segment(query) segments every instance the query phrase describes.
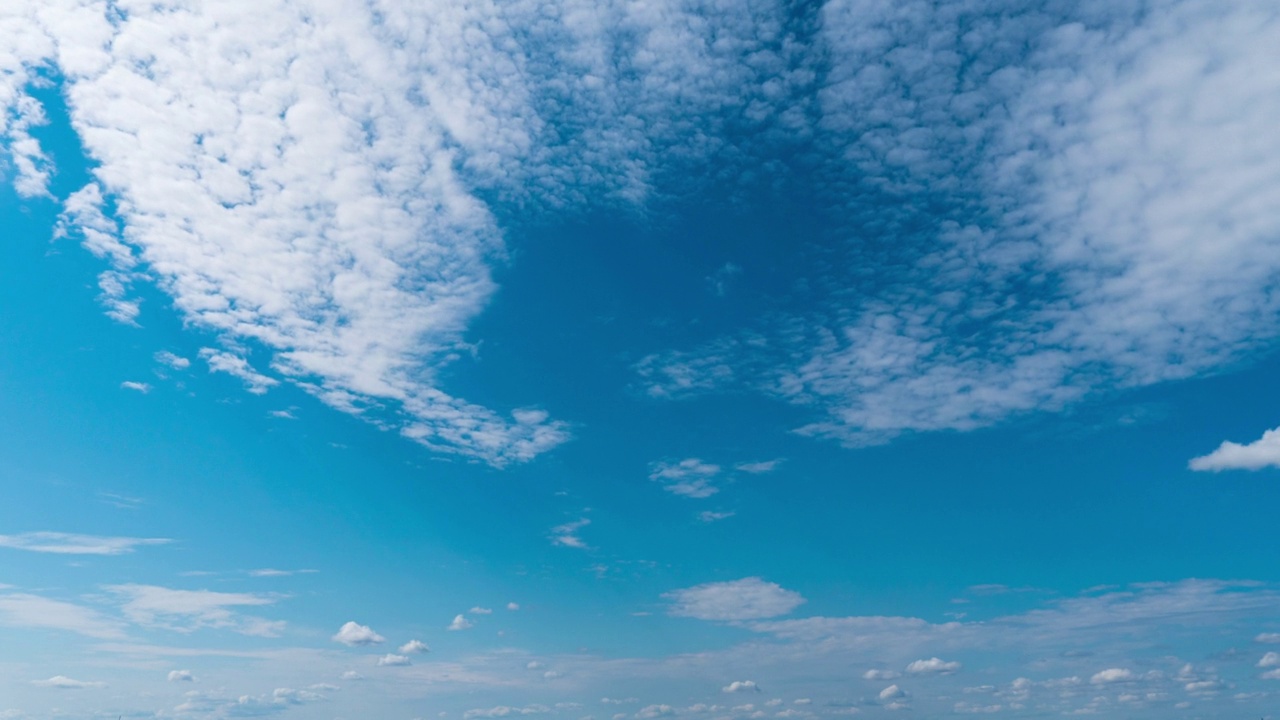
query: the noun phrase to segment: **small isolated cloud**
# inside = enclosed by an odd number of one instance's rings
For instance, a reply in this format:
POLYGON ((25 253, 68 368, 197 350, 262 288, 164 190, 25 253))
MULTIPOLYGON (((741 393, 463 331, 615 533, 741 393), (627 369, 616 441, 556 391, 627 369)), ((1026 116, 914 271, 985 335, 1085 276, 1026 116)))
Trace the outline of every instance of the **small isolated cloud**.
POLYGON ((405 655, 416 654, 424 654, 430 652, 428 645, 420 640, 414 639, 402 645, 398 648, 398 652, 405 655))
POLYGON ((340 677, 340 679, 348 681, 356 681, 363 680, 364 676, 353 670, 343 671, 340 677))
POLYGON ((750 577, 735 581, 708 583, 667 593, 662 596, 671 602, 669 615, 707 620, 732 621, 769 618, 787 614, 806 601, 800 594, 756 577, 750 577))
POLYGON ((279 384, 278 380, 262 374, 253 369, 246 359, 235 354, 210 348, 202 348, 198 354, 208 363, 210 372, 219 372, 229 374, 240 379, 245 385, 247 390, 254 394, 264 394, 272 387, 279 384))
POLYGON ((1267 644, 1276 643, 1280 643, 1280 633, 1261 633, 1254 638, 1254 642, 1267 644))
POLYGON ((782 459, 774 459, 776 460, 745 463, 741 463, 735 466, 736 471, 750 474, 764 474, 774 471, 781 463, 782 459))
POLYGON ((476 606, 478 607, 473 607, 468 611, 470 614, 481 615, 489 615, 493 613, 492 609, 476 606))
POLYGON ((340 629, 331 639, 348 646, 365 646, 383 643, 386 639, 367 626, 361 625, 353 621, 348 621, 340 629))
POLYGON ((121 382, 121 388, 135 391, 144 394, 149 393, 152 388, 150 385, 144 382, 128 381, 121 382))
POLYGON ((721 472, 720 466, 704 462, 697 458, 688 458, 677 462, 660 461, 651 464, 650 480, 662 483, 665 490, 677 495, 698 499, 709 497, 720 490, 709 481, 721 472))
POLYGON ((1256 667, 1265 668, 1280 666, 1280 653, 1274 652, 1268 652, 1257 662, 1256 667))
POLYGON ((250 570, 246 573, 252 577, 285 577, 300 574, 312 574, 319 571, 312 569, 288 570, 269 568, 261 568, 259 569, 250 570))
POLYGON ((95 536, 55 532, 32 532, 15 535, 0 535, 0 547, 4 547, 42 553, 97 555, 119 555, 133 552, 136 547, 167 544, 172 540, 165 538, 146 538, 95 536))
POLYGON ((1097 685, 1128 681, 1134 678, 1134 674, 1128 668, 1111 668, 1099 672, 1093 675, 1090 680, 1091 683, 1097 685))
POLYGON ((184 370, 190 367, 190 360, 168 351, 159 351, 154 356, 155 360, 171 368, 178 370, 184 370))
POLYGON ((450 631, 461 631, 469 629, 473 627, 473 624, 462 614, 458 614, 446 629, 450 631))
POLYGON ((193 682, 195 679, 192 673, 188 670, 173 670, 168 673, 167 678, 168 682, 193 682))
POLYGON ((520 605, 515 602, 509 602, 506 606, 507 611, 516 611, 520 610, 520 605))
POLYGON ((1226 440, 1215 450, 1207 455, 1192 459, 1189 463, 1190 470, 1219 472, 1225 470, 1241 469, 1246 470, 1257 470, 1268 467, 1280 467, 1280 428, 1264 431, 1261 438, 1251 443, 1242 445, 1226 440))
POLYGON ((652 720, 655 718, 664 717, 673 715, 675 712, 672 706, 664 704, 652 704, 638 710, 634 716, 638 720, 652 720))
POLYGON ((91 682, 76 680, 62 675, 58 675, 45 680, 32 681, 31 684, 40 687, 44 687, 60 689, 88 689, 105 688, 106 684, 102 682, 91 682))
POLYGON ((729 261, 722 266, 712 275, 706 278, 712 293, 718 297, 724 297, 727 293, 733 278, 742 273, 742 268, 729 261))
POLYGON ((296 416, 289 410, 275 410, 268 413, 269 417, 277 419, 296 420, 296 416))
POLYGON ((748 680, 743 681, 735 681, 722 688, 722 691, 726 693, 749 692, 762 692, 755 681, 748 680))
POLYGON ((956 672, 961 668, 961 663, 954 661, 944 661, 937 657, 927 659, 917 660, 909 664, 906 668, 906 672, 913 674, 950 674, 956 672))
POLYGON ((378 659, 377 666, 399 667, 412 665, 410 658, 404 655, 388 654, 378 659))
POLYGON ((586 544, 577 533, 582 528, 591 524, 590 520, 585 517, 576 521, 560 525, 552 528, 552 545, 582 549, 588 548, 586 544))
POLYGON ((894 684, 886 687, 878 694, 878 698, 882 701, 891 700, 905 697, 906 693, 898 685, 894 684))
POLYGON ((735 515, 737 513, 730 511, 719 512, 715 511, 703 511, 698 516, 699 520, 704 523, 710 523, 729 518, 735 515))
POLYGON ((890 670, 880 669, 870 669, 864 673, 862 677, 867 680, 891 680, 901 676, 898 672, 890 670))

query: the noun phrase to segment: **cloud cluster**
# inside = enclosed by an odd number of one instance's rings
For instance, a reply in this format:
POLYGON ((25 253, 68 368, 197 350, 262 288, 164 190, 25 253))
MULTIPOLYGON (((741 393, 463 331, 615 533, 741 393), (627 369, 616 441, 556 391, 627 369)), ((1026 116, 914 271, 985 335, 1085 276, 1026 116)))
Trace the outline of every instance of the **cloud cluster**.
POLYGON ((671 603, 668 612, 674 616, 720 621, 737 621, 763 619, 787 614, 806 601, 800 594, 756 577, 733 581, 708 583, 666 593, 663 597, 671 603))

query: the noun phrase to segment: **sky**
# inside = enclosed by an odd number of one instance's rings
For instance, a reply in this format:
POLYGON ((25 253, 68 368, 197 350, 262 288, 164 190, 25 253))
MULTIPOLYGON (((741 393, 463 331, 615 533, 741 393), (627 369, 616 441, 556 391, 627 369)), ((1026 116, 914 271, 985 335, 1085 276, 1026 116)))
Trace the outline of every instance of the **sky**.
POLYGON ((831 0, 444 0, 7 0, 0 7, 0 282, 0 720, 163 718, 682 720, 1093 716, 1130 719, 1280 717, 1280 384, 1280 6, 1266 0, 1023 1, 831 0))

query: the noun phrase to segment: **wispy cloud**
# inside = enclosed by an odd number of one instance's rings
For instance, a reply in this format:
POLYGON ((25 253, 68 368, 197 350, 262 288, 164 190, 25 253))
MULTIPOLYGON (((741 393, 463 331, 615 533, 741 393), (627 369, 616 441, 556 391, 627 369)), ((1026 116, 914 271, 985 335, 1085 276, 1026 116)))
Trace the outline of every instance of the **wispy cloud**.
POLYGON ((146 394, 150 392, 152 388, 150 385, 144 382, 130 381, 125 381, 121 383, 121 388, 138 392, 142 394, 146 394))
POLYGON ((286 624, 282 621, 272 621, 240 614, 234 608, 267 606, 277 602, 278 596, 241 593, 228 593, 205 590, 184 590, 149 585, 126 584, 104 586, 119 599, 121 611, 130 620, 139 625, 185 633, 204 628, 228 629, 244 635, 267 637, 278 637, 286 624))
POLYGON ((551 540, 553 545, 582 549, 587 548, 587 544, 582 539, 578 533, 581 529, 591 524, 590 518, 583 518, 551 528, 551 540))
POLYGON ((709 497, 719 492, 719 488, 710 481, 721 473, 720 466, 704 462, 697 458, 688 458, 677 462, 661 461, 652 464, 649 479, 663 484, 665 490, 676 495, 698 499, 709 497))
POLYGON ((105 555, 119 555, 131 553, 138 547, 168 544, 171 540, 164 538, 148 538, 97 536, 45 531, 10 535, 0 535, 0 547, 36 552, 62 554, 105 555))
POLYGON ((72 632, 88 637, 102 639, 122 639, 126 637, 125 624, 117 619, 108 617, 95 609, 67 602, 24 593, 0 594, 0 623, 16 628, 40 628, 72 632))
POLYGON ((58 675, 45 680, 40 680, 32 681, 31 684, 40 687, 75 690, 88 689, 98 689, 107 687, 106 683, 94 681, 82 681, 73 679, 62 675, 58 675))

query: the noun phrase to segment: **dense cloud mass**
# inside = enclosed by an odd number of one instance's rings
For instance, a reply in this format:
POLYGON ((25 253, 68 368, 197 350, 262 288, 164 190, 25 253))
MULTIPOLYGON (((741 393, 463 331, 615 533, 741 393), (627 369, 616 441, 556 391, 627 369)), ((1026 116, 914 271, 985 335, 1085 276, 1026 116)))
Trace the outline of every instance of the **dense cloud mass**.
POLYGON ((240 376, 254 393, 289 378, 334 407, 368 416, 434 448, 501 464, 528 460, 568 439, 567 426, 535 408, 501 414, 448 395, 435 378, 463 347, 463 332, 495 291, 490 269, 505 257, 503 234, 482 196, 554 209, 647 201, 675 189, 682 171, 713 155, 721 165, 711 183, 764 182, 798 160, 816 171, 813 191, 847 232, 845 259, 819 272, 820 312, 786 313, 701 347, 655 353, 636 366, 650 394, 667 398, 742 384, 819 411, 803 432, 856 444, 882 441, 902 431, 977 427, 1032 408, 1057 408, 1093 390, 1157 382, 1217 368, 1275 335, 1277 144, 1280 78, 1258 67, 1280 40, 1275 8, 1264 2, 1159 1, 1139 11, 1096 6, 836 0, 806 11, 766 2, 366 4, 341 0, 195 5, 63 0, 12 4, 5 10, 3 70, 4 137, 17 190, 31 197, 48 193, 51 163, 29 132, 48 114, 27 90, 41 77, 59 77, 75 129, 96 166, 94 182, 67 198, 64 228, 110 264, 101 277, 102 299, 113 318, 138 323, 132 283, 156 280, 188 320, 218 333, 224 347, 202 353, 211 369, 240 376), (889 247, 892 261, 866 280, 873 247, 889 247))

